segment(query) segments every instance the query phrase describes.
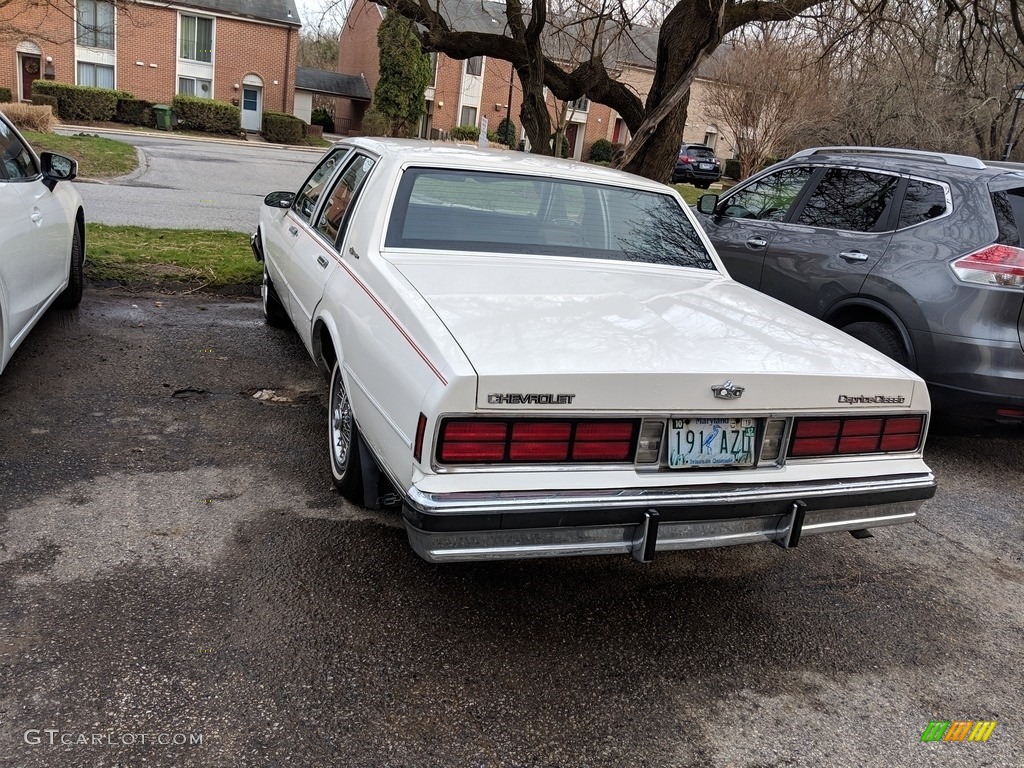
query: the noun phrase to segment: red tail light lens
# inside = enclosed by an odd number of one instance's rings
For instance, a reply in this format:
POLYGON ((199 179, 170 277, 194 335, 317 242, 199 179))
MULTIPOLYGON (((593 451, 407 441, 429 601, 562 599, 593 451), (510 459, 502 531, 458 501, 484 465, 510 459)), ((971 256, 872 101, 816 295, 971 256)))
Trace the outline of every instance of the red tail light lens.
POLYGON ((480 421, 448 421, 443 425, 439 444, 439 459, 446 463, 484 463, 499 462, 504 459, 508 430, 508 424, 504 422, 480 421))
POLYGON ((834 419, 797 419, 788 455, 797 458, 817 456, 851 455, 886 452, 906 452, 916 450, 920 444, 924 426, 924 417, 919 415, 909 416, 857 417, 834 419))
POLYGON ((555 420, 496 421, 492 420, 455 419, 445 421, 442 427, 437 454, 438 462, 454 464, 511 463, 521 464, 571 462, 631 462, 636 451, 637 421, 555 420))
POLYGON ((976 284, 1015 288, 1024 288, 1024 249, 1002 244, 993 244, 953 261, 951 266, 955 274, 963 281, 976 284))

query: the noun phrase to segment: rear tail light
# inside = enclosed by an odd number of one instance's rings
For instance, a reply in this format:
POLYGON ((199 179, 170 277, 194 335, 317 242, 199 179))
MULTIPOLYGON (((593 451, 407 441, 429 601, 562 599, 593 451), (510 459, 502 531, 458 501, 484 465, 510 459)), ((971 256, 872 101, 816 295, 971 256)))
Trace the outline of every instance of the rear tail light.
POLYGON ((924 428, 924 417, 920 415, 904 416, 854 417, 796 419, 788 455, 794 458, 853 455, 873 453, 908 452, 917 450, 920 445, 924 428))
POLYGON ((638 421, 570 420, 500 420, 448 419, 442 424, 436 456, 441 464, 522 464, 575 462, 586 463, 631 462, 636 451, 638 421))
POLYGON ((958 278, 969 283, 1014 288, 1024 288, 1024 249, 1002 244, 993 244, 955 260, 951 266, 958 278))
POLYGON ((679 156, 679 162, 685 163, 689 163, 693 161, 692 160, 688 155, 684 154, 683 154, 679 156))

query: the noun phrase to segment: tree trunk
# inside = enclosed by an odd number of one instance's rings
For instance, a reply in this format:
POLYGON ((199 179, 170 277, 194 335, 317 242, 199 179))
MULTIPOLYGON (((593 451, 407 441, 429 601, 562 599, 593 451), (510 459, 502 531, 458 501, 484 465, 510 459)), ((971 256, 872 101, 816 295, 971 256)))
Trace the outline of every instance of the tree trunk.
POLYGON ((698 66, 719 43, 723 33, 724 9, 723 0, 680 0, 665 19, 660 31, 655 75, 646 105, 644 122, 633 137, 622 160, 624 170, 659 181, 669 181, 683 136, 687 113, 690 87, 698 66))
POLYGON ((532 67, 516 68, 523 91, 523 98, 520 114, 520 118, 528 140, 532 154, 551 155, 550 139, 551 131, 550 118, 543 92, 543 69, 538 73, 534 72, 532 67))

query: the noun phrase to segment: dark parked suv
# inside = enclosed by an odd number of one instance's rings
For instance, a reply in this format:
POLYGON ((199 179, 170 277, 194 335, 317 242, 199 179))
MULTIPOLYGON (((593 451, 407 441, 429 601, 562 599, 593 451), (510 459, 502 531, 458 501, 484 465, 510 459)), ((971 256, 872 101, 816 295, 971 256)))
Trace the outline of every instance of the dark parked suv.
POLYGON ((679 183, 688 182, 699 188, 707 189, 712 182, 718 181, 721 176, 721 166, 712 149, 706 145, 698 144, 683 144, 678 155, 672 178, 672 183, 679 183))
POLYGON ((1024 173, 963 156, 879 148, 833 147, 804 150, 758 174, 721 196, 703 195, 697 204, 701 222, 734 278, 839 327, 919 373, 926 381, 937 409, 997 418, 1024 419, 1024 173))

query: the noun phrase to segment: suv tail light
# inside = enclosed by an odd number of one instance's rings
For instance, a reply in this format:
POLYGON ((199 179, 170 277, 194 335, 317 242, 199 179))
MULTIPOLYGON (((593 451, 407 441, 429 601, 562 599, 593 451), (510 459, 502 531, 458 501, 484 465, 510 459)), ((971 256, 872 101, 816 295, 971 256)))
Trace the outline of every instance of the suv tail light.
POLYGON ((920 415, 904 416, 851 417, 829 418, 799 418, 795 420, 792 440, 787 455, 794 458, 855 455, 873 453, 906 452, 916 451, 920 445, 924 429, 924 417, 920 415))
POLYGON ((680 154, 678 160, 682 163, 690 163, 694 161, 689 156, 685 154, 680 154))
POLYGON ((951 266, 956 276, 964 282, 1001 287, 1020 288, 1024 287, 1024 249, 1004 244, 993 244, 953 261, 951 266))
POLYGON ((436 455, 441 464, 530 464, 559 462, 600 463, 615 463, 632 462, 636 450, 638 426, 637 420, 508 420, 448 419, 442 423, 436 455))

